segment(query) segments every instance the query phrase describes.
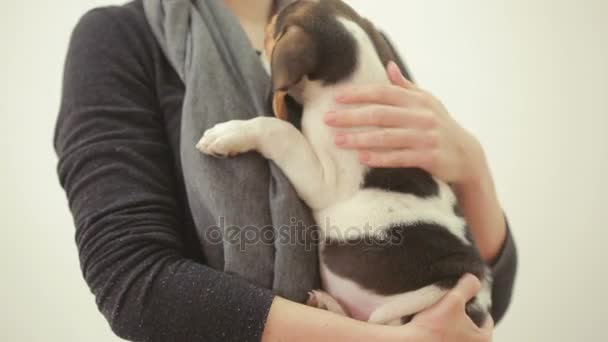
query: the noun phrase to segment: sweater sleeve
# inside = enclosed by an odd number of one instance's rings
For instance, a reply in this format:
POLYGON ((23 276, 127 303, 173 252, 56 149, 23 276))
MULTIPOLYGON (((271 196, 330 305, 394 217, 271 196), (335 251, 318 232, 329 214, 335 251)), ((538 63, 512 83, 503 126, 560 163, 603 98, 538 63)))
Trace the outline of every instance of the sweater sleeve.
POLYGON ((83 275, 96 299, 98 307, 117 336, 134 341, 254 341, 260 339, 273 297, 269 291, 257 288, 236 277, 215 271, 186 257, 182 234, 182 211, 177 188, 173 157, 165 133, 154 86, 153 73, 146 61, 146 53, 137 47, 142 44, 116 18, 121 8, 92 10, 82 18, 73 32, 66 61, 63 85, 62 103, 55 131, 55 147, 58 157, 58 175, 67 195, 76 228, 76 239, 83 275))
POLYGON ((497 324, 503 318, 510 304, 516 275, 518 258, 516 246, 507 221, 507 235, 501 251, 496 259, 491 266, 493 276, 492 299, 492 308, 491 313, 494 320, 497 324))

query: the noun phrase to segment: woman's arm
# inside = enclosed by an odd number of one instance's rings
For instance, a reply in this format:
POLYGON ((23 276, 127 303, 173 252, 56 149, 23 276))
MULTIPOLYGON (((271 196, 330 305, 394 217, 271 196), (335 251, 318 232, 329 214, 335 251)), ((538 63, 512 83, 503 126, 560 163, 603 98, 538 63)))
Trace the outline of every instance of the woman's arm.
POLYGON ((426 111, 427 118, 435 118, 430 123, 431 127, 427 130, 428 136, 433 140, 427 150, 431 158, 423 161, 422 165, 431 172, 446 181, 452 183, 460 207, 483 259, 490 264, 494 262, 501 251, 506 238, 507 230, 505 219, 497 197, 493 180, 482 148, 478 140, 452 119, 446 109, 433 95, 418 88, 403 75, 397 65, 390 64, 387 71, 393 84, 410 91, 408 94, 410 105, 415 101, 419 102, 418 112, 426 111))
POLYGON ((123 7, 92 11, 83 17, 73 33, 66 61, 61 108, 56 128, 55 147, 59 158, 58 171, 60 181, 66 192, 76 227, 76 239, 83 275, 95 297, 98 306, 117 335, 132 341, 236 341, 259 340, 273 297, 269 291, 254 287, 234 276, 220 273, 187 258, 184 252, 183 222, 184 206, 180 203, 174 161, 166 135, 163 120, 159 113, 151 54, 155 53, 141 33, 145 23, 137 26, 139 18, 123 7))
MULTIPOLYGON (((490 171, 480 144, 472 136, 467 138, 469 147, 465 149, 473 158, 471 165, 475 172, 471 174, 468 180, 454 187, 455 192, 461 209, 466 218, 473 236, 485 261, 491 264, 496 263, 503 246, 507 249, 514 249, 511 254, 515 262, 516 258, 514 245, 510 239, 503 213, 498 200, 490 171), (484 227, 494 227, 494 229, 484 229, 484 227)), ((405 87, 414 82, 404 62, 387 36, 383 35, 394 56, 398 68, 393 68, 392 72, 387 70, 394 85, 405 87)))
POLYGON ((326 114, 326 124, 336 127, 378 126, 378 129, 349 134, 339 133, 336 137, 336 144, 341 148, 357 150, 361 162, 371 167, 415 167, 424 169, 438 178, 453 185, 461 208, 484 260, 493 267, 494 274, 492 314, 495 320, 499 321, 509 305, 515 276, 517 261, 515 246, 507 228, 494 188, 493 182, 479 142, 453 119, 439 100, 430 93, 420 88, 404 77, 396 63, 390 63, 387 70, 388 75, 393 84, 352 87, 343 91, 335 100, 345 104, 365 104, 356 108, 326 114))

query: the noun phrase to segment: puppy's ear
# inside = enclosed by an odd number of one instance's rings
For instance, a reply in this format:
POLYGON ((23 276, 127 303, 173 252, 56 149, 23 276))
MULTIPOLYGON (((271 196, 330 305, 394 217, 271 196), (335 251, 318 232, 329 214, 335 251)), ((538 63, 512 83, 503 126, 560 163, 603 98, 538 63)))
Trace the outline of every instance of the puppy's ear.
POLYGON ((297 26, 290 26, 283 34, 279 36, 273 50, 271 60, 271 67, 272 85, 274 94, 273 103, 273 107, 276 116, 282 119, 287 119, 285 97, 289 89, 301 81, 303 77, 312 73, 317 68, 318 58, 317 48, 312 37, 301 28, 297 26))
POLYGON ((285 91, 276 91, 273 96, 272 104, 274 113, 277 118, 284 120, 288 120, 288 112, 286 106, 286 101, 285 97, 287 96, 287 92, 285 91))

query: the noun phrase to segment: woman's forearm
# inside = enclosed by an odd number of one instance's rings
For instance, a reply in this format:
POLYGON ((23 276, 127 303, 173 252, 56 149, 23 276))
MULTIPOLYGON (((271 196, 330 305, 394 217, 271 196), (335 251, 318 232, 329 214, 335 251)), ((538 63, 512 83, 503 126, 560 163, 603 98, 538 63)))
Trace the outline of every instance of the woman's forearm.
MULTIPOLYGON (((478 172, 465 183, 453 185, 461 209, 468 224, 473 238, 478 246, 482 258, 488 263, 492 263, 500 253, 506 237, 507 231, 504 215, 497 196, 492 176, 484 156, 483 151, 479 151, 479 157, 478 164, 475 168, 478 172)), ((481 150, 481 146, 477 147, 481 150)))
POLYGON ((417 341, 408 327, 391 327, 371 324, 340 316, 330 312, 317 309, 276 297, 273 302, 268 317, 263 335, 262 342, 288 341, 293 342, 326 341, 336 342, 379 341, 393 341, 410 342, 417 341))

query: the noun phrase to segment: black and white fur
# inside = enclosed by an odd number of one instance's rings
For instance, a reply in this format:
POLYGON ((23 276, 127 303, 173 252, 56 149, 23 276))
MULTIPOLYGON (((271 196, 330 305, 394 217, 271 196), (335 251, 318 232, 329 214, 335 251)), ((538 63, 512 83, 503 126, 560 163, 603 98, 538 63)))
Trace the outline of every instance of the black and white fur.
MULTIPOLYGON (((338 81, 327 82, 320 77, 313 79, 308 75, 289 89, 289 95, 303 106, 301 131, 286 121, 269 117, 260 117, 245 121, 231 121, 219 124, 205 132, 197 147, 203 153, 216 156, 230 156, 254 150, 276 163, 289 179, 300 196, 312 210, 321 232, 322 242, 319 251, 324 292, 315 290, 313 302, 358 319, 380 324, 401 324, 408 318, 436 303, 453 286, 464 273, 473 273, 482 280, 482 289, 475 299, 468 304, 467 312, 478 325, 482 324, 491 307, 491 278, 467 232, 466 222, 458 213, 455 195, 447 184, 418 169, 371 169, 361 164, 355 152, 337 148, 333 139, 338 130, 325 125, 323 117, 326 112, 349 108, 333 100, 344 86, 390 83, 373 39, 357 20, 352 20, 352 14, 341 16, 339 10, 333 18, 333 24, 352 38, 356 48, 352 72, 338 81)), ((338 0, 315 1, 343 8, 338 0)))

